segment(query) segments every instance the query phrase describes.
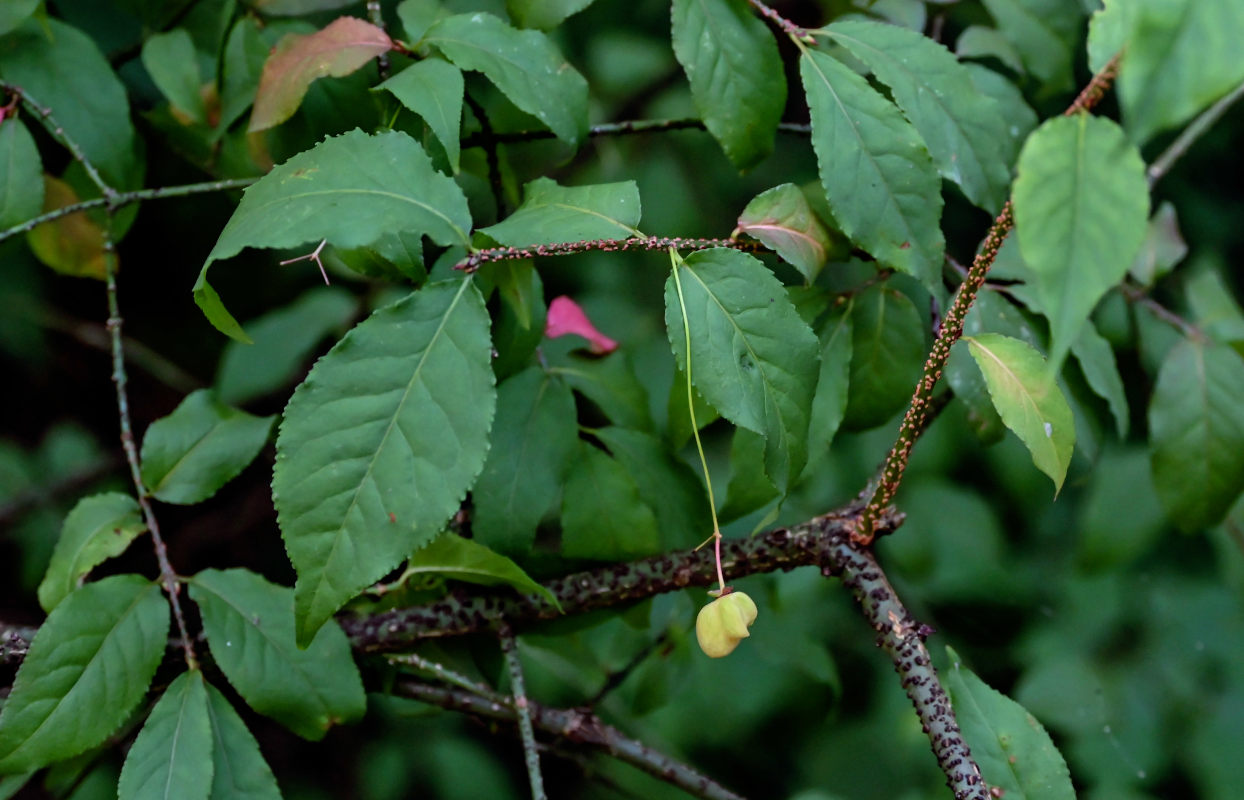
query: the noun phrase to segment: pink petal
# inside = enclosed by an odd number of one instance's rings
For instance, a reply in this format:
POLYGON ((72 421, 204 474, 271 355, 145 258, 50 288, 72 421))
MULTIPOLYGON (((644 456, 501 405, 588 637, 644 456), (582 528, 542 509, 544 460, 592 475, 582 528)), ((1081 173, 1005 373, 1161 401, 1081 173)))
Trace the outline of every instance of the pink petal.
POLYGON ((547 315, 546 336, 553 338, 571 334, 580 336, 588 340, 590 351, 598 355, 608 354, 618 347, 617 342, 599 332, 593 325, 579 305, 566 296, 558 296, 550 303, 547 315))

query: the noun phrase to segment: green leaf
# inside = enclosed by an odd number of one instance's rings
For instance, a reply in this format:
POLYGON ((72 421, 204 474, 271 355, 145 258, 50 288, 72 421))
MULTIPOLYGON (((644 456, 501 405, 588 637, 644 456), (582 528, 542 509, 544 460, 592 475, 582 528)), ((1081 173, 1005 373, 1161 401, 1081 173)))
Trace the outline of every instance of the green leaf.
POLYGON ((996 214, 1007 198, 1011 175, 1001 145, 1008 136, 997 106, 991 98, 974 90, 971 73, 943 46, 920 33, 893 25, 845 19, 822 29, 864 63, 891 89, 894 100, 924 140, 941 175, 959 185, 972 204, 996 214))
POLYGON ((238 20, 228 35, 222 57, 220 98, 221 102, 220 118, 217 129, 223 131, 231 126, 253 103, 270 48, 264 40, 260 21, 248 15, 238 20))
POLYGON ((849 237, 884 264, 913 275, 930 288, 940 284, 944 242, 939 224, 942 207, 939 178, 927 148, 913 127, 896 108, 854 71, 827 55, 810 49, 801 58, 801 73, 811 113, 812 141, 819 165, 820 178, 836 222, 849 237))
POLYGON ((460 159, 460 134, 465 85, 461 70, 440 58, 426 58, 411 65, 379 85, 375 90, 388 90, 406 107, 424 120, 445 150, 452 171, 458 172, 460 159))
POLYGON ((1185 339, 1170 350, 1162 364, 1149 406, 1150 452, 1154 483, 1159 497, 1171 520, 1183 531, 1192 532, 1219 523, 1244 488, 1244 408, 1239 401, 1244 395, 1244 362, 1230 346, 1185 339))
POLYGON ((472 530, 481 544, 503 553, 524 555, 533 545, 538 524, 557 499, 578 438, 575 403, 570 389, 559 379, 549 376, 540 367, 531 367, 501 383, 497 393, 498 410, 491 437, 492 443, 488 457, 472 491, 474 507, 472 530))
POLYGON ((480 230, 502 244, 517 247, 592 239, 628 238, 637 235, 636 229, 641 213, 638 187, 634 181, 575 187, 561 187, 553 180, 541 177, 525 186, 523 204, 504 221, 480 230))
POLYGON ((848 399, 841 426, 849 430, 864 430, 883 424, 906 406, 919 379, 926 354, 927 326, 921 314, 907 295, 885 285, 874 285, 860 292, 853 298, 850 310, 852 337, 848 399))
POLYGON ((141 457, 143 481, 154 496, 166 503, 193 504, 209 498, 253 461, 267 441, 275 416, 258 417, 220 403, 209 390, 198 390, 187 396, 171 414, 152 423, 144 436, 141 457))
POLYGON ((549 30, 557 27, 568 17, 588 7, 595 0, 506 0, 506 8, 509 15, 519 27, 549 30))
POLYGON ((491 365, 498 382, 520 372, 529 365, 544 337, 547 314, 542 282, 530 259, 495 261, 481 267, 482 278, 489 279, 496 285, 503 302, 494 322, 493 339, 496 352, 491 365))
POLYGON ((1022 341, 998 334, 984 333, 967 339, 973 357, 983 373, 993 403, 1003 421, 1020 439, 1031 453, 1035 465, 1053 480, 1056 490, 1060 490, 1070 461, 1075 439, 1075 431, 1072 413, 1047 364, 1038 351, 1022 341))
POLYGON ((539 31, 519 31, 489 13, 478 12, 451 16, 436 22, 424 35, 422 41, 437 48, 460 69, 480 71, 518 108, 538 118, 559 138, 573 146, 586 137, 588 125, 588 86, 580 73, 567 62, 549 38, 539 31))
POLYGON ((1129 425, 1129 411, 1125 389, 1112 348, 1107 340, 1102 337, 1091 323, 1083 326, 1077 339, 1071 346, 1071 351, 1078 361, 1086 381, 1094 393, 1106 400, 1116 424, 1116 431, 1120 439, 1125 439, 1129 425))
POLYGON ((352 4, 353 0, 249 0, 248 4, 265 15, 278 16, 299 16, 313 12, 339 8, 352 4))
POLYGON ((341 605, 440 532, 484 464, 496 397, 489 365, 491 346, 484 300, 470 278, 432 284, 377 312, 354 328, 314 368, 289 401, 280 430, 273 482, 274 501, 287 550, 299 577, 295 591, 298 641, 304 644, 341 605))
POLYGON ((945 371, 948 385, 954 393, 954 399, 963 404, 968 424, 981 442, 985 444, 995 444, 1004 438, 1006 428, 989 395, 985 379, 980 369, 972 359, 967 342, 959 341, 952 346, 945 371))
POLYGON ((53 610, 38 631, 17 674, 12 691, 0 713, 0 772, 16 772, 40 767, 57 760, 68 758, 100 744, 123 723, 145 694, 167 645, 169 617, 167 604, 157 585, 136 575, 117 575, 92 583, 70 594, 53 610))
POLYGON ((91 570, 100 563, 125 551, 133 540, 146 530, 137 502, 129 495, 113 492, 86 497, 80 500, 66 518, 46 573, 38 589, 39 603, 49 613, 68 595, 79 587, 91 570))
POLYGON ((772 153, 776 129, 786 103, 786 82, 781 60, 775 41, 765 25, 742 0, 674 0, 672 7, 672 38, 675 55, 688 77, 694 102, 707 128, 737 168, 748 169, 772 153))
POLYGON ((696 429, 701 430, 721 418, 721 414, 705 400, 700 391, 691 386, 691 403, 688 402, 688 387, 684 371, 676 365, 666 405, 667 419, 666 437, 675 450, 682 448, 692 436, 692 422, 689 406, 693 406, 696 429))
POLYGON ((40 0, 11 0, 0 5, 0 35, 6 34, 13 30, 33 14, 40 4, 40 0))
POLYGON ((736 250, 711 248, 680 259, 665 286, 666 318, 669 339, 680 366, 689 369, 695 386, 728 420, 766 437, 765 469, 778 488, 784 492, 798 476, 806 463, 809 414, 819 369, 819 343, 810 328, 799 318, 783 286, 756 258, 736 250), (690 332, 691 351, 688 355, 682 307, 684 303, 690 332))
POLYGON ((80 30, 51 17, 40 19, 29 19, 14 31, 6 35, 0 48, 0 78, 20 87, 42 106, 53 109, 57 121, 114 188, 125 189, 138 187, 143 169, 136 156, 135 135, 125 88, 93 40, 80 30))
POLYGON ((612 426, 596 430, 592 433, 605 445, 616 460, 629 472, 639 489, 641 499, 654 510, 661 533, 662 544, 667 549, 696 546, 711 533, 711 523, 706 493, 700 480, 690 466, 678 457, 657 437, 647 432, 612 426))
MULTIPOLYGON (((763 459, 765 440, 760 436, 744 428, 736 428, 732 440, 730 454, 731 473, 726 493, 726 501, 719 512, 719 523, 725 524, 741 518, 763 507, 781 495, 764 472, 763 459)), ((705 535, 712 535, 710 529, 705 535)))
POLYGON ((32 136, 20 119, 10 118, 0 123, 0 230, 6 229, 39 215, 43 211, 44 193, 41 159, 32 136))
POLYGON ((593 357, 573 352, 550 358, 550 372, 562 378, 572 389, 592 402, 616 425, 642 431, 652 431, 654 426, 649 407, 648 393, 636 374, 627 352, 621 349, 605 357, 593 357))
POLYGON ((1079 114, 1049 120, 1030 136, 1021 153, 1014 190, 1014 213, 1017 235, 1031 285, 1051 327, 1051 363, 1058 367, 1099 299, 1125 277, 1145 237, 1149 205, 1144 166, 1135 147, 1129 144, 1118 126, 1107 119, 1079 114))
POLYGON ((965 66, 971 76, 973 85, 977 91, 992 98, 997 105, 1007 136, 998 144, 1004 149, 1004 159, 1008 167, 1014 165, 1020 150, 1029 133, 1037 126, 1038 120, 1036 113, 1028 104, 1019 88, 1004 76, 984 66, 968 62, 965 66))
POLYGON ((973 25, 964 29, 956 41, 955 52, 962 59, 974 59, 995 58, 1016 74, 1023 73, 1023 68, 1018 52, 1006 37, 997 29, 979 25, 973 25))
POLYGON ((335 287, 316 287, 305 292, 289 305, 266 314, 251 322, 252 346, 231 340, 226 346, 215 381, 216 392, 222 402, 236 406, 264 396, 291 384, 296 377, 305 372, 308 358, 324 339, 335 332, 343 332, 358 310, 358 301, 346 290, 335 287))
POLYGON ((1244 36, 1244 7, 1234 0, 1134 0, 1126 3, 1114 2, 1094 16, 1090 27, 1089 50, 1091 68, 1098 71, 1118 50, 1125 50, 1117 81, 1124 123, 1133 141, 1142 145, 1156 134, 1188 120, 1244 80, 1244 63, 1239 59, 1237 45, 1244 36))
POLYGON ((207 271, 213 262, 232 257, 247 247, 290 248, 321 240, 345 250, 370 245, 392 233, 426 234, 441 245, 466 244, 471 221, 465 197, 452 179, 435 171, 428 156, 411 137, 395 130, 371 136, 358 130, 327 139, 274 169, 248 189, 205 262, 194 288, 196 302, 218 330, 244 342, 249 340, 207 281, 207 271))
POLYGON ((196 669, 181 673, 167 688, 151 712, 129 751, 120 774, 118 800, 207 800, 213 784, 212 732, 209 718, 206 686, 201 672, 196 669))
POLYGON ((450 532, 445 532, 411 557, 403 575, 433 573, 449 579, 487 586, 506 585, 521 593, 540 594, 560 609, 557 599, 549 590, 535 581, 510 559, 473 540, 469 540, 450 532))
POLYGON ((448 11, 444 8, 439 0, 403 0, 398 5, 396 10, 398 18, 405 33, 407 43, 413 46, 421 40, 425 33, 436 21, 449 15, 448 11))
POLYGON ((1231 289, 1223 280, 1222 272, 1226 271, 1225 265, 1216 269, 1202 269, 1189 276, 1184 283, 1185 295, 1190 312, 1198 327, 1216 341, 1231 343, 1244 341, 1244 313, 1235 299, 1231 289))
POLYGON ((363 687, 347 638, 335 623, 322 626, 304 650, 295 642, 292 593, 288 588, 272 584, 246 569, 202 570, 189 583, 191 597, 199 607, 212 656, 235 689, 255 711, 275 719, 306 740, 320 740, 332 725, 359 719, 366 709, 363 687))
POLYGON ((312 82, 324 76, 341 77, 351 74, 376 57, 391 50, 394 44, 383 29, 355 17, 340 17, 321 30, 309 35, 289 34, 281 39, 264 65, 248 129, 252 133, 272 128, 290 118, 296 112, 312 82))
POLYGON ((661 538, 654 512, 640 497, 638 487, 627 469, 604 452, 584 442, 580 442, 576 460, 563 489, 562 526, 562 553, 565 557, 615 561, 631 559, 653 554, 661 548, 661 538))
POLYGON ((203 82, 198 70, 198 64, 194 44, 188 32, 183 28, 177 28, 165 33, 152 34, 144 43, 141 54, 142 64, 156 86, 177 112, 196 123, 206 123, 207 111, 203 96, 200 91, 203 82))
POLYGON ((1076 796, 1065 761, 1040 723, 1020 705, 988 686, 969 670, 961 666, 958 654, 948 646, 947 651, 953 667, 947 671, 946 682, 958 722, 987 783, 1003 790, 1008 798, 1023 800, 1073 800, 1076 796))
POLYGON ((1083 9, 1078 0, 984 0, 984 4, 997 23, 998 28, 1015 47, 1028 70, 1046 84, 1046 92, 1064 91, 1072 85, 1072 66, 1073 44, 1077 44, 1082 28, 1083 9))
POLYGON ((816 216, 801 190, 793 184, 787 183, 768 189, 750 201, 738 218, 736 233, 745 233, 762 242, 798 270, 811 283, 826 263, 832 240, 829 232, 816 216))
POLYGON ((819 338, 821 350, 820 369, 810 414, 809 429, 809 464, 814 463, 827 453, 839 427, 844 419, 849 396, 850 374, 853 349, 853 325, 849 313, 834 313, 823 325, 819 338))
POLYGON ((1143 285, 1150 286, 1159 278, 1167 274, 1187 255, 1188 247, 1182 235, 1174 206, 1168 201, 1163 201, 1150 218, 1143 246, 1129 269, 1130 276, 1143 285))
POLYGON ((260 750, 258 744, 228 700, 217 690, 208 683, 208 714, 213 740, 212 754, 213 772, 210 799, 215 800, 281 800, 281 795, 275 779, 260 750))

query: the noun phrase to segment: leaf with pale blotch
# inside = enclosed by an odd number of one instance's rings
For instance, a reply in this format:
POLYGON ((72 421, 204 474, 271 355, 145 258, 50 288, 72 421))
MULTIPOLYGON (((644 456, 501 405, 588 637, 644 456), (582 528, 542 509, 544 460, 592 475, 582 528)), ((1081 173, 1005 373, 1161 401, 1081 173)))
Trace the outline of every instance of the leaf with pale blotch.
POLYGON ((103 742, 119 728, 145 695, 167 645, 170 611, 158 585, 137 575, 115 575, 90 584, 66 597, 50 614, 37 633, 20 668, 0 716, 0 773, 20 772, 77 755, 103 742))
POLYGON ((333 246, 345 249, 369 246, 392 234, 425 234, 441 245, 466 244, 471 219, 465 196, 451 178, 436 171, 423 149, 409 135, 394 130, 372 136, 356 130, 327 140, 281 164, 248 188, 203 265, 194 288, 196 302, 217 329, 240 341, 250 341, 207 280, 207 271, 215 261, 230 258, 246 247, 290 248, 325 240, 333 246))
POLYGON ((213 745, 206 686, 201 672, 196 669, 182 673, 169 685, 153 708, 128 752, 120 774, 118 789, 118 800, 208 800, 212 787, 214 763, 212 757, 213 745))
POLYGON ((39 215, 43 207, 44 193, 41 159, 33 138, 23 122, 16 118, 9 118, 0 122, 0 231, 39 215))
MULTIPOLYGON (((102 228, 85 212, 76 212, 39 225, 27 234, 27 242, 38 259, 56 272, 76 277, 88 277, 103 280, 106 272, 105 257, 106 236, 102 228)), ((44 185, 43 212, 53 211, 79 202, 79 196, 68 183, 45 174, 41 179, 44 185)))
POLYGON ((849 237, 884 264, 913 275, 928 287, 940 286, 944 244, 939 222, 943 204, 940 192, 940 180, 928 150, 915 129, 894 106, 851 69, 824 53, 808 50, 801 58, 801 73, 811 114, 812 142, 818 161, 820 178, 836 222, 849 237))
POLYGON ((486 586, 509 586, 521 593, 540 594, 560 609, 557 599, 549 590, 534 580, 511 559, 493 551, 479 542, 446 532, 411 557, 403 575, 434 574, 448 579, 486 586))
POLYGON ((460 70, 442 59, 430 57, 414 63, 375 88, 389 91, 406 107, 425 121, 444 149, 452 170, 456 173, 459 169, 461 120, 464 100, 464 80, 460 70))
POLYGON ((574 398, 564 382, 547 374, 538 367, 531 367, 503 382, 498 390, 498 411, 491 436, 492 445, 482 471, 472 490, 474 508, 473 531, 481 544, 506 554, 525 555, 534 542, 537 527, 544 515, 555 504, 575 447, 578 431, 574 398))
POLYGON ((858 20, 842 20, 823 29, 831 38, 865 63, 892 92, 894 99, 924 140, 942 176, 958 184, 972 203, 995 214, 1006 199, 1011 177, 1002 146, 1008 135, 998 108, 991 98, 974 90, 971 74, 946 48, 918 32, 891 25, 858 20))
POLYGON ((281 795, 275 779, 255 740, 240 717, 223 695, 209 684, 207 688, 208 696, 208 714, 213 740, 212 752, 213 772, 210 800, 281 800, 281 795))
POLYGON ((1019 704, 988 686, 973 673, 961 665, 958 654, 952 648, 946 648, 952 664, 947 676, 947 689, 964 736, 978 762, 983 779, 990 785, 1003 790, 1005 796, 1030 800, 1075 800, 1075 793, 1067 765, 1042 725, 1019 704))
POLYGON ((819 370, 819 343, 808 325, 800 319, 785 290, 769 270, 754 257, 736 250, 713 249, 700 251, 680 260, 665 285, 666 321, 670 343, 681 367, 686 367, 689 358, 693 384, 724 417, 765 437, 765 469, 773 483, 784 492, 796 479, 806 463, 809 414, 819 370), (690 355, 685 344, 689 326, 690 355), (682 306, 689 322, 684 326, 682 306))
POLYGON ((296 112, 311 83, 322 76, 340 77, 351 74, 374 58, 392 49, 393 43, 383 29, 357 18, 340 17, 316 33, 308 35, 290 34, 283 38, 265 63, 248 129, 252 133, 273 127, 288 119, 296 112))
POLYGON ((803 193, 797 186, 788 183, 771 188, 752 199, 738 217, 737 230, 761 241, 797 269, 811 283, 825 264, 831 243, 830 233, 816 216, 803 193))
POLYGON ((640 198, 637 184, 633 181, 573 187, 564 187, 547 178, 539 178, 525 185, 523 204, 504 221, 480 230, 502 244, 517 247, 592 239, 628 238, 639 234, 636 229, 641 213, 640 198))
POLYGON ((484 465, 496 396, 490 358, 489 316, 472 278, 430 284, 360 323, 319 361, 289 401, 280 430, 273 481, 274 500, 287 551, 299 576, 294 595, 299 643, 306 643, 339 607, 439 533, 484 465))
POLYGON ((255 711, 275 719, 305 739, 320 740, 331 726, 362 717, 365 705, 362 683, 345 634, 333 622, 321 627, 304 650, 295 641, 292 592, 286 587, 272 584, 257 574, 241 569, 200 571, 190 582, 190 595, 201 611, 204 631, 214 659, 233 687, 255 711))
POLYGON ((143 482, 153 495, 164 502, 182 504, 198 503, 212 496, 226 483, 238 475, 258 454, 267 441, 275 416, 259 417, 225 405, 217 400, 209 390, 199 390, 187 396, 172 413, 152 423, 143 438, 141 458, 143 482))
POLYGON ((786 86, 782 63, 775 41, 766 26, 742 0, 674 0, 672 7, 672 38, 675 55, 688 77, 693 99, 708 130, 718 141, 733 164, 740 169, 752 167, 773 151, 774 137, 786 101, 786 86))
POLYGON ((533 30, 519 31, 487 12, 452 15, 435 23, 425 33, 421 41, 438 49, 460 69, 481 71, 514 105, 541 120, 559 139, 576 146, 588 133, 588 86, 581 74, 569 64, 546 34, 533 30))
POLYGON ((146 530, 138 504, 131 496, 115 492, 109 492, 83 498, 67 516, 44 577, 38 588, 39 603, 48 613, 68 595, 76 589, 95 566, 124 552, 137 536, 146 530))
POLYGON ((1219 523, 1244 488, 1244 366, 1240 356, 1229 346, 1188 339, 1174 346, 1163 361, 1148 409, 1151 465, 1157 494, 1172 521, 1183 531, 1192 532, 1219 523))
POLYGON ((1100 297, 1124 278, 1145 238, 1150 200, 1144 165, 1136 148, 1127 141, 1121 129, 1109 120, 1084 114, 1048 120, 1029 137, 1020 155, 1014 189, 1014 211, 1017 239, 1029 274, 1027 279, 1051 325, 1051 363, 1059 366, 1100 297))
POLYGON ((1075 440, 1075 431, 1072 413, 1047 363, 1040 353, 1022 341, 998 334, 981 334, 974 337, 965 337, 973 357, 981 370, 994 405, 1006 426, 1017 435, 1031 453, 1035 465, 1052 479, 1057 490, 1061 489, 1071 457, 1075 440))

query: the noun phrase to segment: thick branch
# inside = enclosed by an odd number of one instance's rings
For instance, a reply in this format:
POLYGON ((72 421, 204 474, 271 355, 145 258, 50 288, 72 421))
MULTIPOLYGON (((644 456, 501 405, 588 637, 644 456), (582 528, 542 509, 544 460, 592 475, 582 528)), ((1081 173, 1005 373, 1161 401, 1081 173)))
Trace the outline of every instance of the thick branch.
MULTIPOLYGON (((573 743, 599 750, 634 766, 695 796, 711 800, 743 800, 739 796, 688 766, 652 749, 604 723, 587 709, 551 709, 529 701, 528 707, 535 727, 573 743)), ((399 679, 393 686, 393 693, 444 708, 491 719, 516 721, 516 711, 501 698, 494 698, 428 684, 412 679, 399 679)))
MULTIPOLYGON (((556 606, 542 595, 490 594, 452 595, 429 604, 366 616, 340 616, 339 620, 357 650, 374 652, 403 650, 422 639, 455 636, 492 629, 499 617, 516 626, 562 617, 556 606)), ((567 616, 615 606, 690 587, 713 585, 715 578, 714 556, 710 549, 678 551, 625 564, 610 565, 573 574, 545 583, 567 616)), ((860 506, 854 505, 789 528, 779 528, 754 537, 724 540, 722 550, 723 568, 729 579, 824 563, 833 548, 854 530, 860 506)), ((889 509, 878 518, 877 529, 881 532, 893 531, 901 522, 902 516, 889 509)))
POLYGON ((829 552, 824 568, 827 573, 840 576, 855 598, 868 622, 878 634, 877 643, 889 655, 930 741, 936 758, 957 800, 990 800, 991 795, 962 737, 948 697, 941 685, 923 640, 934 631, 927 626, 917 623, 900 601, 870 550, 853 543, 848 539, 837 538, 829 552))

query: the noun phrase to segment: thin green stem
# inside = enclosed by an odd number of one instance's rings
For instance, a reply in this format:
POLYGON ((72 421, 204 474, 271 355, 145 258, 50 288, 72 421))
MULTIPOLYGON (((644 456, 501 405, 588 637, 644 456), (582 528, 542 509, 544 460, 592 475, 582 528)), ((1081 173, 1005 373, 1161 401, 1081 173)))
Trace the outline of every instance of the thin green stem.
POLYGON ((680 313, 683 321, 685 348, 685 373, 688 410, 692 433, 703 472, 709 501, 717 576, 720 591, 724 592, 726 588, 721 558, 721 541, 722 537, 715 509, 716 505, 710 474, 694 410, 694 391, 692 379, 692 352, 689 321, 679 273, 683 260, 672 247, 669 251, 680 313))
POLYGON ((107 325, 111 341, 113 379, 116 390, 121 440, 140 508, 152 540, 160 571, 178 630, 179 640, 188 668, 197 669, 197 660, 180 603, 178 578, 171 565, 158 522, 150 501, 150 494, 141 477, 141 464, 133 432, 127 392, 127 378, 122 338, 122 319, 120 315, 116 275, 116 261, 115 248, 109 232, 105 242, 105 270, 107 302, 109 314, 107 325))
POLYGON ((539 753, 535 738, 531 712, 526 694, 523 673, 517 650, 517 641, 508 623, 502 622, 498 627, 498 633, 510 676, 513 707, 516 711, 533 800, 547 800, 539 760, 539 753))
POLYGON ((1150 189, 1158 182, 1207 130, 1225 114, 1227 110, 1244 96, 1244 82, 1220 99, 1188 125, 1155 160, 1147 170, 1147 177, 1150 189))
POLYGON ((51 136, 69 150, 75 160, 81 163, 88 177, 99 189, 107 203, 111 204, 119 192, 106 182, 97 169, 75 140, 66 133, 62 125, 56 120, 50 107, 44 106, 22 88, 6 82, 0 82, 0 89, 18 97, 39 119, 41 123, 51 136))
POLYGON ((0 232, 0 242, 17 235, 25 233, 42 224, 79 212, 102 207, 109 207, 115 210, 137 202, 228 190, 246 187, 254 183, 258 178, 238 178, 175 186, 139 190, 114 194, 111 201, 103 197, 86 200, 47 212, 0 232))

